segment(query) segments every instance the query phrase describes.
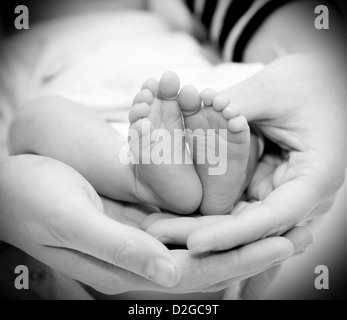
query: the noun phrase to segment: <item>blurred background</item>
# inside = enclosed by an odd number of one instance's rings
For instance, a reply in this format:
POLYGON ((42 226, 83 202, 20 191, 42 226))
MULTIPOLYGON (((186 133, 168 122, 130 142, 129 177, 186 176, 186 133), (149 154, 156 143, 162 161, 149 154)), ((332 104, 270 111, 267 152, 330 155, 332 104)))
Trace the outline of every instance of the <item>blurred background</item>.
POLYGON ((317 300, 334 299, 347 299, 347 213, 347 183, 345 183, 332 210, 318 225, 311 229, 315 237, 315 244, 307 253, 286 263, 268 298, 271 299, 313 299, 317 300), (314 284, 317 276, 314 272, 316 267, 322 265, 329 267, 330 277, 330 290, 317 291, 314 284))

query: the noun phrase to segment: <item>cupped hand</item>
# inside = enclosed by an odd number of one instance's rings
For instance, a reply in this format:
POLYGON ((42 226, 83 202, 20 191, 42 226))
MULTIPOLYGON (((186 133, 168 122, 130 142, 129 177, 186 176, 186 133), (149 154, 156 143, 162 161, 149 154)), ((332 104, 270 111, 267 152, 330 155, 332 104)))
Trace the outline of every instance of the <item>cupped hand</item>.
POLYGON ((0 201, 1 205, 0 222, 0 239, 21 249, 40 261, 69 276, 105 294, 117 294, 125 292, 150 290, 173 293, 214 292, 226 288, 236 281, 248 278, 282 262, 311 243, 311 235, 304 229, 297 229, 286 237, 276 237, 262 240, 236 250, 220 254, 196 255, 184 250, 170 251, 156 239, 138 229, 153 209, 139 208, 100 198, 86 180, 70 167, 51 159, 28 155, 24 155, 7 159, 0 167, 0 201))
MULTIPOLYGON (((0 234, 2 240, 16 246, 40 261, 86 284, 106 292, 110 290, 108 282, 103 281, 112 269, 116 278, 121 279, 131 273, 137 275, 166 287, 172 287, 177 285, 181 277, 181 272, 175 260, 167 248, 155 239, 144 232, 126 225, 108 217, 105 213, 103 203, 95 191, 84 178, 71 168, 54 160, 35 156, 24 155, 17 157, 10 158, 1 165, 0 192, 1 214, 0 234)), ((124 290, 120 287, 112 290, 124 290)), ((136 210, 132 215, 135 219, 136 210)), ((121 204, 118 209, 122 209, 121 204)))
POLYGON ((167 243, 187 242, 188 248, 197 252, 222 251, 230 249, 272 236, 282 235, 307 219, 312 219, 317 215, 327 212, 343 183, 347 159, 347 133, 346 129, 347 111, 344 73, 333 65, 328 64, 326 58, 310 55, 294 55, 280 59, 268 66, 259 74, 223 93, 239 104, 248 120, 258 127, 266 137, 282 148, 283 153, 280 157, 274 156, 265 157, 259 166, 249 190, 250 198, 255 201, 239 204, 230 216, 218 217, 181 218, 176 220, 174 216, 153 216, 144 223, 148 232, 167 243))

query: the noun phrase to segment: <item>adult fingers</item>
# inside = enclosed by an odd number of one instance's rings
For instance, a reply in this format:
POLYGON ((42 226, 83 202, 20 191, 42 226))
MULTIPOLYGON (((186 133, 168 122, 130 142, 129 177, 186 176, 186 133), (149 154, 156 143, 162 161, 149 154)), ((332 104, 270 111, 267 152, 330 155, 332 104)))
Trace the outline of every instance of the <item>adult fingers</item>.
POLYGON ((126 226, 111 219, 104 215, 102 204, 96 193, 83 177, 69 167, 51 159, 32 156, 23 156, 10 159, 1 169, 1 201, 8 205, 4 206, 5 213, 1 215, 2 225, 5 225, 3 239, 12 244, 31 254, 39 244, 43 246, 65 248, 80 252, 97 258, 103 261, 130 271, 167 287, 175 286, 180 280, 180 271, 169 250, 158 241, 149 235, 137 229, 126 226))
POLYGON ((129 291, 139 291, 148 290, 177 293, 188 293, 200 291, 207 292, 213 292, 227 288, 232 283, 246 279, 259 273, 275 264, 277 264, 291 256, 293 252, 293 247, 292 243, 284 238, 270 238, 248 246, 235 251, 203 257, 194 256, 186 251, 178 251, 172 252, 181 269, 184 276, 176 287, 170 289, 166 289, 139 276, 127 270, 120 268, 88 255, 66 249, 45 247, 40 249, 38 258, 56 269, 61 271, 73 278, 105 294, 116 294, 129 291))
POLYGON ((178 283, 181 277, 181 273, 175 261, 167 248, 154 238, 142 231, 119 223, 105 216, 95 214, 95 208, 91 207, 84 207, 86 217, 83 222, 80 222, 78 232, 74 235, 75 239, 71 243, 73 249, 97 258, 113 265, 132 272, 157 283, 165 287, 173 287, 178 283))
POLYGON ((119 267, 124 268, 167 287, 175 286, 180 278, 180 272, 168 249, 148 234, 137 229, 126 226, 111 219, 104 215, 103 206, 95 191, 82 176, 67 166, 54 160, 33 156, 12 158, 4 168, 2 178, 6 180, 3 186, 5 201, 14 205, 8 206, 8 217, 2 219, 8 224, 9 219, 15 232, 5 231, 9 234, 10 243, 19 247, 30 254, 33 247, 31 242, 54 247, 63 247, 84 253, 119 267), (17 184, 11 183, 11 178, 15 180, 17 184), (16 225, 17 219, 21 225, 16 225))
POLYGON ((189 235, 196 230, 202 227, 218 222, 222 221, 227 217, 223 216, 217 216, 195 217, 180 217, 173 215, 157 214, 153 214, 142 224, 142 228, 149 234, 156 238, 163 243, 167 244, 186 245, 189 235))
MULTIPOLYGON (((282 260, 284 261, 277 262, 272 266, 267 269, 261 270, 250 275, 241 277, 224 282, 221 283, 209 288, 209 290, 216 291, 224 289, 222 288, 227 288, 241 281, 246 280, 241 286, 241 292, 237 292, 239 295, 239 297, 235 297, 235 292, 230 292, 234 294, 232 298, 240 298, 248 300, 254 300, 262 298, 264 296, 276 277, 282 265, 286 260, 282 260)), ((285 235, 286 238, 291 241, 294 247, 294 253, 298 254, 304 251, 313 244, 313 237, 310 231, 306 228, 301 227, 297 227, 292 230, 285 235)))
POLYGON ((298 254, 304 251, 314 243, 314 239, 312 234, 309 229, 308 229, 304 227, 296 227, 290 231, 286 234, 283 236, 286 238, 293 244, 294 248, 294 254, 298 254))
MULTIPOLYGON (((260 121, 266 119, 272 119, 278 116, 278 112, 282 111, 281 109, 269 100, 268 93, 268 87, 273 83, 268 80, 268 66, 258 74, 220 93, 224 96, 228 97, 241 106, 243 115, 251 122, 260 121), (273 110, 271 109, 277 107, 273 110)), ((273 91, 270 95, 274 101, 273 91)))
POLYGON ((48 247, 41 247, 36 256, 36 258, 45 263, 56 270, 61 272, 69 277, 82 283, 106 295, 115 295, 130 291, 159 290, 160 286, 152 282, 129 271, 97 259, 91 256, 67 249, 48 247))
POLYGON ((236 216, 231 216, 226 220, 221 223, 216 223, 199 229, 191 234, 188 240, 188 248, 199 252, 228 250, 232 248, 274 235, 281 235, 294 227, 304 219, 322 199, 318 199, 318 193, 309 176, 292 180, 282 185, 270 194, 263 202, 259 202, 251 206, 244 212, 236 216))
POLYGON ((314 209, 307 218, 309 221, 318 220, 327 214, 333 207, 335 203, 336 197, 336 196, 331 199, 314 209))
MULTIPOLYGON (((227 220, 230 216, 207 216, 185 217, 169 214, 153 214, 147 217, 142 224, 141 228, 163 243, 167 244, 186 245, 189 236, 194 232, 205 226, 211 225, 218 222, 222 222, 227 220)), ((242 213, 244 210, 253 206, 257 207, 257 203, 253 204, 245 202, 239 202, 235 207, 232 213, 235 216, 242 213)))
POLYGON ((240 298, 241 283, 262 273, 266 271, 267 270, 261 270, 253 273, 234 278, 227 281, 222 282, 209 287, 203 290, 206 293, 210 293, 219 292, 223 290, 226 290, 223 300, 239 300, 240 298))
POLYGON ((144 205, 131 204, 119 202, 105 198, 101 197, 103 205, 105 215, 114 220, 118 222, 132 227, 139 228, 141 224, 147 217, 150 213, 158 211, 158 209, 155 210, 148 208, 144 205))
POLYGON ((252 279, 265 272, 267 271, 265 270, 260 270, 253 273, 246 275, 245 275, 226 281, 220 283, 212 286, 203 291, 207 293, 212 292, 219 292, 223 290, 226 290, 225 295, 223 299, 226 300, 237 300, 241 299, 242 291, 242 286, 243 284, 248 282, 248 280, 252 279))
POLYGON ((159 221, 168 220, 172 221, 170 220, 176 219, 181 217, 183 217, 175 214, 165 213, 153 213, 143 220, 141 224, 141 229, 145 231, 152 225, 159 221))
POLYGON ((180 256, 181 252, 173 252, 178 262, 179 260, 183 270, 194 270, 194 272, 184 274, 180 283, 188 287, 192 287, 198 283, 200 284, 200 289, 208 288, 216 284, 243 276, 259 272, 266 269, 279 262, 288 258, 293 255, 294 251, 292 243, 288 240, 282 237, 275 237, 261 240, 236 250, 220 253, 204 255, 197 255, 191 254, 180 256))
MULTIPOLYGON (((297 107, 302 107, 303 101, 307 101, 307 96, 316 96, 317 85, 322 85, 320 81, 324 81, 325 86, 330 85, 319 68, 316 68, 317 62, 312 55, 302 54, 297 54, 280 58, 266 66, 261 72, 237 85, 221 93, 239 104, 242 108, 242 113, 250 122, 257 122, 265 120, 277 119, 297 107)), ((332 94, 330 98, 334 98, 332 94)))
POLYGON ((248 188, 248 198, 253 199, 260 201, 264 200, 267 196, 273 192, 274 188, 274 183, 273 185, 274 177, 277 168, 281 165, 282 161, 279 157, 272 155, 266 155, 258 165, 257 169, 248 188))
POLYGON ((176 251, 172 253, 178 262, 184 276, 176 287, 168 289, 158 285, 138 275, 86 254, 62 248, 40 247, 35 257, 59 271, 105 294, 113 295, 131 291, 152 291, 178 293, 205 292, 213 292, 224 289, 232 283, 251 277, 272 265, 289 257, 293 252, 293 245, 284 238, 270 238, 232 252, 203 257, 192 256, 188 251, 176 251))

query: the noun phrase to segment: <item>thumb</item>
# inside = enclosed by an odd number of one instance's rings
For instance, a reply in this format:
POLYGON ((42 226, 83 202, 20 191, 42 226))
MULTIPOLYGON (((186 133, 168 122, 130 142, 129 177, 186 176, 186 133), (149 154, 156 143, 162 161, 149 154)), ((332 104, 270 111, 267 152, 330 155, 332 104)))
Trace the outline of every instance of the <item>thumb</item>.
POLYGON ((221 93, 226 96, 241 106, 242 113, 249 121, 253 122, 265 120, 277 119, 296 107, 301 108, 303 102, 307 100, 307 95, 316 96, 314 89, 317 84, 314 85, 314 80, 322 78, 321 72, 316 68, 317 62, 309 55, 297 55, 292 55, 280 58, 267 65, 263 70, 254 76, 229 89, 221 93))
POLYGON ((119 223, 103 215, 95 208, 90 205, 87 209, 86 217, 77 230, 72 244, 73 249, 118 267, 129 271, 154 282, 164 287, 173 287, 177 285, 181 278, 181 273, 177 264, 167 248, 157 240, 146 233, 137 229, 119 223))
POLYGON ((242 111, 242 115, 246 117, 249 122, 262 121, 260 120, 271 119, 274 117, 274 113, 278 112, 282 108, 272 108, 274 97, 271 93, 272 101, 270 101, 267 93, 269 90, 270 81, 266 80, 267 76, 267 72, 264 69, 263 71, 236 85, 221 92, 220 94, 227 97, 232 101, 236 103, 240 106, 242 111))
POLYGON ((257 206, 251 207, 241 214, 236 216, 231 216, 222 222, 206 226, 192 233, 188 240, 188 248, 199 252, 212 251, 220 251, 229 250, 238 246, 254 242, 254 241, 276 235, 282 235, 302 221, 312 210, 318 201, 318 197, 315 185, 311 183, 310 179, 297 179, 284 184, 269 195, 263 202, 259 202, 257 206))

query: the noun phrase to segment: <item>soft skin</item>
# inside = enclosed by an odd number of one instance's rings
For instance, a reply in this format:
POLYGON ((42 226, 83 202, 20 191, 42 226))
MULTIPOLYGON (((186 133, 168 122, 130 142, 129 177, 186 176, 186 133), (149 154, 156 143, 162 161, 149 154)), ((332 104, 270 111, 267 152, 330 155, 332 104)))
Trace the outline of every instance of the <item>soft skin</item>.
POLYGON ((300 252, 312 243, 312 237, 306 229, 296 229, 285 236, 266 239, 240 249, 221 254, 198 257, 192 255, 187 251, 170 251, 154 238, 139 230, 139 226, 151 211, 121 204, 100 198, 88 182, 73 169, 55 160, 29 155, 8 158, 0 167, 0 201, 2 210, 0 216, 0 240, 5 241, 23 250, 42 262, 67 275, 103 293, 112 295, 130 291, 150 290, 174 293, 215 292, 227 288, 233 283, 259 273, 287 259, 296 253, 300 252), (159 258, 163 261, 155 271, 150 263, 155 258, 159 258))
POLYGON ((325 213, 336 196, 344 181, 347 158, 346 149, 347 141, 345 95, 343 85, 345 81, 329 68, 317 68, 317 65, 322 65, 320 58, 309 55, 295 55, 282 58, 265 68, 263 72, 239 85, 224 92, 242 106, 243 113, 249 121, 255 123, 269 139, 273 140, 286 151, 283 157, 267 156, 260 165, 249 190, 249 196, 257 202, 245 203, 238 207, 230 217, 217 217, 218 223, 210 224, 211 218, 198 218, 206 221, 197 223, 192 220, 190 226, 186 219, 174 222, 175 228, 170 220, 157 221, 146 229, 155 236, 165 237, 181 241, 183 230, 189 230, 188 246, 191 250, 210 251, 228 250, 269 236, 283 234, 301 222, 312 219, 321 213, 325 213), (261 92, 256 96, 254 92, 261 92))

